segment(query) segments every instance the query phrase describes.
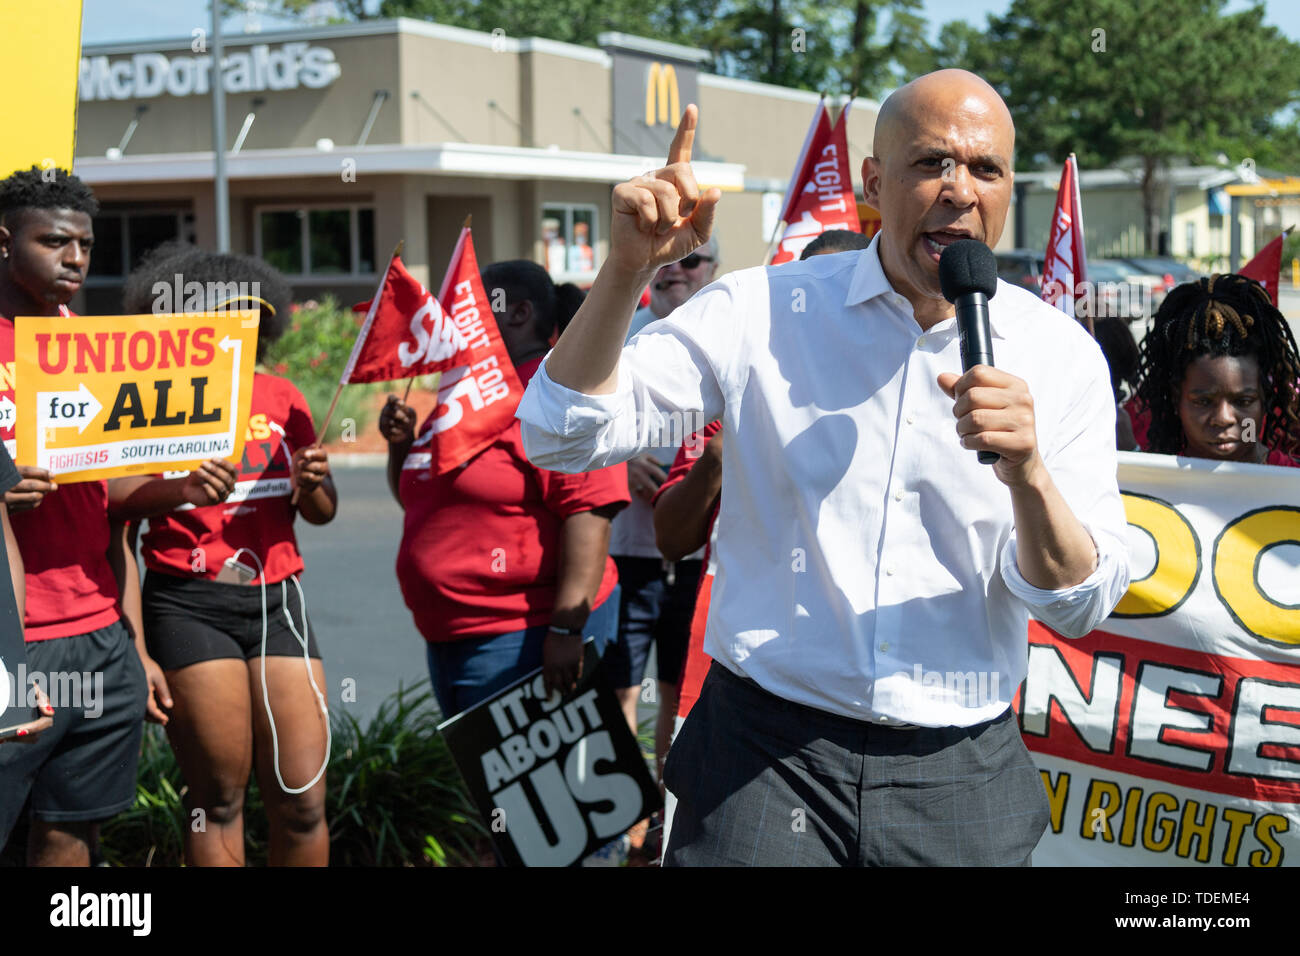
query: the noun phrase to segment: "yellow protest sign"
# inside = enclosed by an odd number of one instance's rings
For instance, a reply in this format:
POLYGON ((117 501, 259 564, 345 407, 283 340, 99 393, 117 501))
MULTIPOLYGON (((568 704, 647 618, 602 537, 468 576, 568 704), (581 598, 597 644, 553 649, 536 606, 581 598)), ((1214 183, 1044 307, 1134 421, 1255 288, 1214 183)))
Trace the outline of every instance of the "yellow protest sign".
POLYGON ((18 317, 15 321, 15 366, 17 461, 47 469, 63 481, 83 481, 193 467, 214 456, 238 460, 242 454, 252 389, 259 315, 251 310, 201 313, 99 317, 18 317))
POLYGON ((4 136, 0 138, 0 180, 17 170, 38 166, 44 169, 62 168, 70 171, 73 163, 80 56, 81 0, 42 0, 38 3, 6 2, 0 12, 0 85, 10 93, 6 96, 4 136))

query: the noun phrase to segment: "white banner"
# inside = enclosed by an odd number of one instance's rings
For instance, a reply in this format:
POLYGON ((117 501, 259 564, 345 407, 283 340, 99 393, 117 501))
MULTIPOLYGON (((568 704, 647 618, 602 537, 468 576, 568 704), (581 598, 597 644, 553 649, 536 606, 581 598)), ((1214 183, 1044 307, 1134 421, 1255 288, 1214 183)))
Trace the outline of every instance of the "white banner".
POLYGON ((1034 865, 1146 865, 1276 866, 1300 864, 1300 470, 1121 452, 1119 474, 1129 522, 1131 588, 1103 627, 1073 642, 1031 621, 1028 676, 1017 699, 1024 739, 1042 772, 1052 810, 1050 826, 1034 854, 1034 865))

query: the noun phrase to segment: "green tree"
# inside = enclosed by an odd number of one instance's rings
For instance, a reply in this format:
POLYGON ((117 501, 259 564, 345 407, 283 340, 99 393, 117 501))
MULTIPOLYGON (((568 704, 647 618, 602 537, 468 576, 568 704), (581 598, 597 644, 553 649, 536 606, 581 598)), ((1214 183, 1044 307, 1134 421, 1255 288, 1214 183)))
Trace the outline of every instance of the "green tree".
MULTIPOLYGON (((820 3, 816 0, 670 0, 649 4, 641 0, 383 0, 376 6, 363 0, 335 0, 340 20, 409 17, 486 32, 499 29, 511 37, 535 36, 594 47, 601 32, 616 31, 701 48, 712 54, 711 70, 720 74, 805 89, 875 96, 928 68, 935 55, 925 40, 926 22, 920 12, 922 0, 853 0, 852 6, 820 3)), ((315 6, 315 0, 268 0, 264 14, 299 18, 315 6)), ((220 0, 230 13, 243 11, 244 0, 220 0)))
POLYGON ((840 64, 844 92, 858 91, 863 95, 878 97, 888 88, 928 71, 935 54, 926 40, 927 20, 920 14, 921 0, 888 0, 874 4, 868 0, 854 0, 847 41, 840 64), (888 24, 883 29, 883 37, 877 40, 880 13, 888 14, 888 24))
POLYGON ((1053 0, 1013 0, 1005 15, 990 16, 984 33, 951 23, 942 30, 934 65, 968 68, 986 77, 1005 97, 1016 123, 1018 165, 1033 167, 1060 163, 1073 151, 1083 167, 1108 165, 1129 157, 1137 160, 1141 182, 1147 248, 1157 248, 1162 171, 1178 160, 1205 164, 1224 152, 1234 164, 1250 156, 1261 166, 1296 166, 1297 129, 1278 118, 1300 99, 1300 47, 1263 22, 1263 5, 1225 15, 1226 0, 1095 0, 1087 4, 1062 4, 1053 0))

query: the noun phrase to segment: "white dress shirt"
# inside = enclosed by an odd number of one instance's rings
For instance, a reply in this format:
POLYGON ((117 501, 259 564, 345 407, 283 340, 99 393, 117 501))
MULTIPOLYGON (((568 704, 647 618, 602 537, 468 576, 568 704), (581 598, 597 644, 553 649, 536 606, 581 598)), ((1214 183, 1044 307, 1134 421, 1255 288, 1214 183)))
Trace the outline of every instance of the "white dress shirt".
POLYGON ((880 265, 877 237, 867 249, 732 273, 711 284, 669 316, 648 326, 622 351, 615 393, 590 397, 554 383, 542 364, 518 408, 526 454, 539 467, 575 473, 624 461, 654 443, 670 412, 697 411, 723 421, 723 485, 718 523, 717 564, 704 648, 716 661, 780 697, 842 716, 929 726, 969 726, 1001 715, 1027 673, 1027 619, 1031 614, 1068 636, 1081 636, 1104 620, 1127 588, 1126 518, 1116 483, 1115 409, 1106 362, 1096 343, 1079 324, 1024 290, 1001 281, 989 307, 996 365, 1025 380, 1033 400, 1040 454, 1064 499, 1098 546, 1098 566, 1086 581, 1058 592, 1034 588, 1019 574, 1010 490, 958 440, 952 402, 936 384, 940 372, 962 370, 955 318, 921 332, 908 301, 892 289, 880 265))
MULTIPOLYGON (((652 504, 632 493, 630 503, 615 516, 611 523, 609 554, 618 557, 632 557, 662 559, 662 554, 657 546, 652 504)), ((668 472, 681 445, 690 436, 677 434, 681 429, 669 429, 665 435, 666 444, 644 449, 668 472)), ((627 340, 629 341, 646 326, 658 319, 650 306, 636 310, 632 319, 627 340)), ((681 560, 699 560, 704 556, 702 548, 681 560)))

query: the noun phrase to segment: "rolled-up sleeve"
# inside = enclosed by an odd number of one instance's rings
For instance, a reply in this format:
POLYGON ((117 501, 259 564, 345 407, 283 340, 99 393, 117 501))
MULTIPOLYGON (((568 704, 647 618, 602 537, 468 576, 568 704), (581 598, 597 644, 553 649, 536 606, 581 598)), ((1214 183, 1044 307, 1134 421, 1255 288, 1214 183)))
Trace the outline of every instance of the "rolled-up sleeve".
POLYGON ((738 337, 734 324, 738 310, 734 276, 729 275, 710 285, 664 319, 651 323, 623 348, 617 371, 617 386, 612 394, 588 395, 560 385, 549 376, 545 360, 531 379, 517 411, 525 452, 534 466, 573 474, 625 462, 647 448, 680 444, 684 437, 724 413, 728 380, 735 368, 738 337))
POLYGON ((1117 482, 1117 458, 1115 432, 1115 405, 1105 361, 1094 343, 1086 343, 1087 348, 1076 354, 1074 375, 1081 379, 1075 387, 1078 398, 1051 430, 1040 427, 1039 435, 1057 435, 1057 440, 1044 456, 1050 475, 1068 506, 1093 539, 1097 552, 1097 567, 1082 583, 1061 590, 1045 590, 1029 584, 1020 572, 1017 561, 1017 537, 1014 531, 1002 549, 999 566, 1008 590, 1026 605, 1032 615, 1066 637, 1082 637, 1106 619, 1127 590, 1129 582, 1126 517, 1117 482))

